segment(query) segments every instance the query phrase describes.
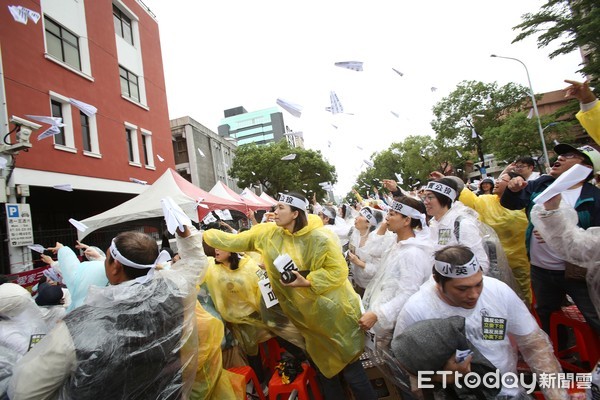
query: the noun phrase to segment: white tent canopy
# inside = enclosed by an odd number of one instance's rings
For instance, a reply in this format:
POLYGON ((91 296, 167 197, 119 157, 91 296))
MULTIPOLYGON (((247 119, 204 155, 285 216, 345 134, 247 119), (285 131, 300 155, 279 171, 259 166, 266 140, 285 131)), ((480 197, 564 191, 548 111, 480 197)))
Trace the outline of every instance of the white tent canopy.
POLYGON ((198 222, 209 212, 216 209, 231 209, 245 213, 247 209, 245 205, 229 201, 204 191, 183 178, 175 170, 167 169, 160 178, 159 178, 142 193, 118 206, 104 212, 80 221, 89 228, 84 232, 78 231, 78 237, 80 241, 91 233, 101 228, 130 221, 164 216, 160 200, 167 196, 171 197, 194 222, 198 222), (209 208, 198 207, 198 203, 206 206, 209 208))

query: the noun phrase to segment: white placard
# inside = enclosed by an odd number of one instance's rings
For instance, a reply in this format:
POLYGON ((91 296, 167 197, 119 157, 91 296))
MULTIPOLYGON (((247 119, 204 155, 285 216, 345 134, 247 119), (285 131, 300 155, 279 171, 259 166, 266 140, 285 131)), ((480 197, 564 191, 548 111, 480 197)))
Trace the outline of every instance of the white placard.
POLYGON ((375 352, 376 350, 376 335, 372 328, 366 331, 365 332, 365 348, 371 350, 369 351, 375 352))
POLYGON ((16 247, 21 246, 34 245, 30 205, 25 203, 21 204, 12 204, 6 203, 5 207, 7 219, 7 226, 9 246, 16 247))
POLYGON ((282 273, 286 271, 297 270, 298 270, 294 262, 288 254, 280 254, 273 262, 274 265, 280 273, 282 273))
POLYGON ((264 301, 267 308, 270 308, 275 305, 279 303, 277 298, 274 292, 273 292, 271 284, 268 278, 264 278, 258 282, 261 293, 264 301))

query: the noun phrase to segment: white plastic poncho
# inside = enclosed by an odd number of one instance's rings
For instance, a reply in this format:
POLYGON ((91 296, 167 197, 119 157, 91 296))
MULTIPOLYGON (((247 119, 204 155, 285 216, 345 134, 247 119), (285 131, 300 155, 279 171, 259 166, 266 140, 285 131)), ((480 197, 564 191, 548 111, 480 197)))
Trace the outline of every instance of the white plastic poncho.
POLYGON ((362 301, 366 311, 373 311, 377 316, 377 321, 373 328, 378 338, 388 337, 388 343, 395 325, 396 319, 402 308, 410 296, 418 291, 420 286, 431 276, 433 261, 432 247, 428 239, 414 237, 391 244, 382 258, 377 272, 365 290, 362 301))
POLYGON ((320 218, 314 215, 308 215, 308 225, 294 234, 274 224, 260 224, 247 231, 236 234, 230 234, 213 229, 205 232, 204 239, 210 246, 232 252, 261 251, 272 288, 284 313, 300 331, 305 340, 307 353, 324 375, 329 378, 339 373, 345 366, 359 358, 364 349, 364 335, 357 324, 361 314, 359 297, 354 291, 348 279, 348 268, 334 236, 329 230, 323 228, 320 218), (311 283, 311 287, 286 287, 280 281, 280 274, 272 262, 281 254, 288 254, 300 271, 310 271, 306 277, 311 283))
POLYGON ((369 233, 363 246, 360 246, 361 236, 358 230, 354 229, 350 237, 349 244, 349 249, 353 251, 360 260, 364 261, 366 265, 362 268, 350 262, 351 278, 355 285, 362 288, 366 288, 369 283, 376 273, 383 253, 395 240, 395 235, 389 232, 384 235, 378 235, 376 230, 369 233))
POLYGON ((489 267, 489 260, 485 250, 483 240, 477 222, 477 213, 473 210, 468 208, 458 201, 455 201, 452 206, 442 217, 438 222, 436 219, 431 219, 430 224, 431 239, 434 245, 434 249, 438 250, 447 246, 460 244, 466 246, 473 252, 480 264, 485 274, 487 274, 489 267), (457 240, 455 233, 455 220, 460 217, 460 240, 457 240))
POLYGON ((0 286, 0 325, 0 345, 12 350, 21 355, 23 355, 48 332, 48 328, 43 318, 43 315, 28 291, 19 285, 12 283, 6 283, 0 286))
POLYGON ((58 394, 60 398, 124 399, 133 397, 163 399, 188 398, 196 374, 198 351, 198 337, 195 314, 196 298, 196 283, 206 265, 206 260, 186 261, 182 259, 169 270, 159 270, 149 279, 132 280, 104 288, 92 287, 83 305, 74 310, 18 363, 9 389, 10 399, 44 398, 58 394))
POLYGON ((562 259, 587 269, 586 280, 588 287, 588 292, 600 318, 600 227, 591 227, 585 230, 577 226, 578 219, 576 211, 570 207, 561 207, 554 211, 545 211, 542 205, 535 205, 531 211, 531 222, 548 245, 562 259))

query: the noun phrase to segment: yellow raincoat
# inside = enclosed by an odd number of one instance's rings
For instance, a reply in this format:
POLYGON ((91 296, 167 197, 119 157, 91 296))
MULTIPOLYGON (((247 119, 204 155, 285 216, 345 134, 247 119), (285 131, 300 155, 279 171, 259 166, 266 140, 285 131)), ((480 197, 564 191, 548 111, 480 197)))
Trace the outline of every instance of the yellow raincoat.
POLYGON ((358 359, 364 350, 364 335, 357 324, 361 314, 359 300, 348 279, 348 269, 346 263, 332 232, 322 227, 321 219, 311 213, 308 217, 308 226, 293 234, 274 224, 268 223, 256 225, 250 230, 236 234, 230 234, 214 229, 204 232, 204 239, 210 246, 233 252, 252 251, 260 251, 274 292, 283 311, 299 330, 305 340, 307 353, 325 377, 331 378, 336 375, 348 364, 358 359), (300 271, 310 271, 306 278, 311 282, 311 287, 286 287, 280 281, 280 274, 272 262, 281 254, 288 254, 292 259, 300 271))
POLYGON ((596 143, 600 144, 600 100, 589 110, 584 112, 580 111, 575 115, 581 124, 588 133, 595 141, 596 143))
POLYGON ((474 209, 479 215, 480 220, 494 229, 498 236, 505 253, 519 289, 519 296, 526 301, 526 305, 530 306, 532 302, 530 276, 530 266, 525 245, 525 232, 528 225, 527 218, 523 210, 510 210, 505 208, 500 205, 500 198, 496 195, 485 195, 477 196, 466 187, 462 191, 458 200, 465 205, 474 209))

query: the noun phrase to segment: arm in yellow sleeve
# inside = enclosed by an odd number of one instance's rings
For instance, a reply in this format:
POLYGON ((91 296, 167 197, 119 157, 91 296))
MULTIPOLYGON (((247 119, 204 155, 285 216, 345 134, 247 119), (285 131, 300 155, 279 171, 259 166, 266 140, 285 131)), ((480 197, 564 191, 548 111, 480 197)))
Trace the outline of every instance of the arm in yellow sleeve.
POLYGON ((576 116, 579 121, 584 128, 596 143, 600 145, 600 101, 596 100, 591 106, 589 110, 582 110, 577 113, 576 116))
MULTIPOLYGON (((338 287, 348 280, 348 268, 342 253, 338 245, 332 237, 326 240, 322 240, 314 244, 315 248, 310 250, 315 254, 320 254, 319 258, 315 258, 315 265, 311 266, 311 273, 305 278, 311 282, 311 289, 315 294, 319 295, 338 287)), ((330 233, 328 230, 326 233, 330 233)))
POLYGON ((211 229, 204 232, 203 237, 204 241, 209 245, 215 248, 231 252, 256 251, 255 244, 256 239, 268 230, 272 229, 271 224, 259 224, 246 231, 236 234, 224 232, 217 229, 211 229))
POLYGON ((475 209, 477 209, 477 204, 479 199, 477 195, 473 192, 472 191, 465 187, 461 192, 459 198, 456 200, 458 200, 466 206, 475 209))

